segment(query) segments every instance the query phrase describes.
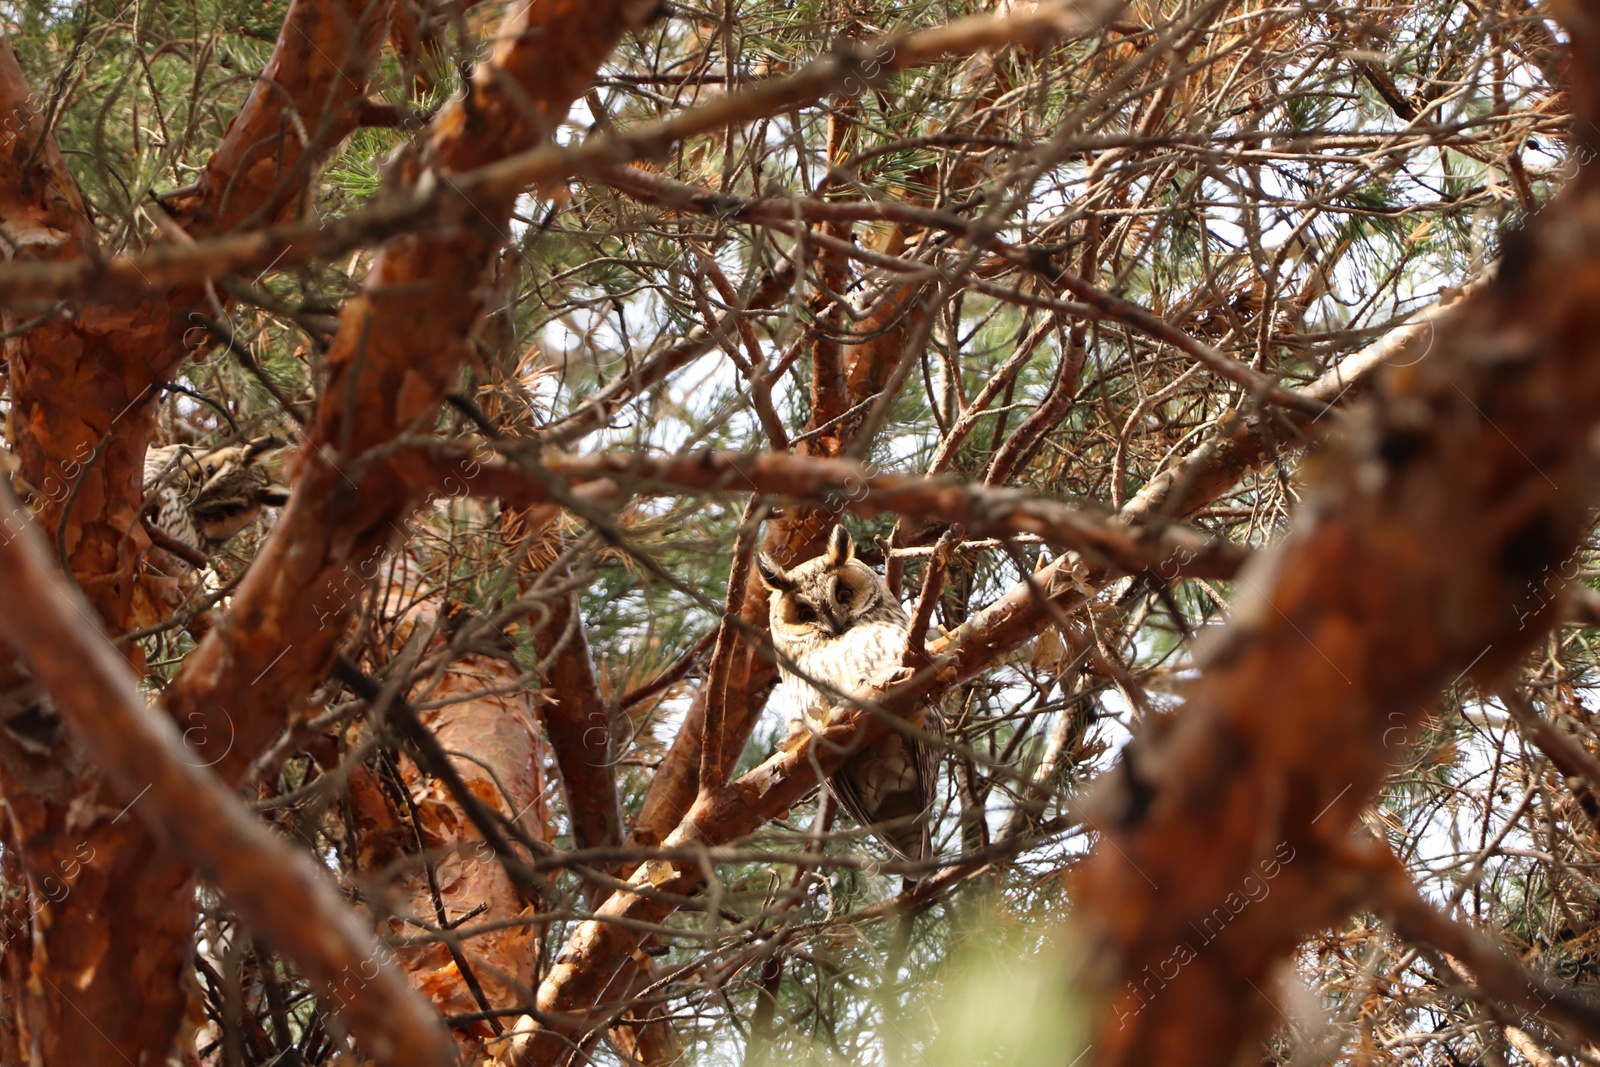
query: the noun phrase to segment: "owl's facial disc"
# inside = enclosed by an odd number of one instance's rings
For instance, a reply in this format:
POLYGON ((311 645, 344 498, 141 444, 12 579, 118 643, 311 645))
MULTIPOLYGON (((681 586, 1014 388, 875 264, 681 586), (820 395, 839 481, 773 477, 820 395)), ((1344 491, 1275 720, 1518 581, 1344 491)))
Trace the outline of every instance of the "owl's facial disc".
POLYGON ((842 633, 845 627, 841 626, 833 611, 826 609, 820 609, 809 601, 793 598, 786 605, 786 617, 785 621, 796 627, 811 629, 834 636, 842 633))

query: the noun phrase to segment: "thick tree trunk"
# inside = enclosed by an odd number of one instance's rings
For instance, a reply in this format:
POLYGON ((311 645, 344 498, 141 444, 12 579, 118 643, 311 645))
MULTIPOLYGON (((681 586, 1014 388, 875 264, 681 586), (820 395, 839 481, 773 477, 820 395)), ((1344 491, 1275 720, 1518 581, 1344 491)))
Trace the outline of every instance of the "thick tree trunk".
MULTIPOLYGON (((31 943, 33 979, 10 990, 22 1014, 19 1038, 43 1063, 164 1059, 190 1007, 194 903, 190 870, 152 842, 140 820, 119 814, 131 798, 109 790, 75 744, 67 741, 44 760, 0 731, 0 784, 7 799, 8 837, 20 850, 36 910, 31 943)), ((137 565, 149 542, 138 522, 142 460, 162 386, 182 361, 211 342, 190 315, 208 314, 204 288, 190 285, 120 307, 98 307, 50 321, 4 342, 11 375, 11 433, 38 521, 110 633, 153 621, 160 593, 145 586, 137 565)), ((383 35, 387 7, 372 0, 296 0, 269 64, 192 192, 171 207, 190 237, 205 237, 254 220, 275 220, 299 210, 311 167, 354 126, 354 111, 383 35), (285 113, 292 107, 312 133, 315 144, 303 145, 285 113)), ((0 217, 40 260, 65 260, 98 254, 96 238, 74 180, 52 138, 37 146, 41 117, 8 44, 0 40, 0 103, 11 120, 0 126, 0 217)), ((17 692, 20 675, 0 665, 0 691, 17 692)), ((6 707, 7 717, 33 721, 37 703, 6 707)), ((26 316, 9 314, 4 325, 14 326, 26 316)))
MULTIPOLYGON (((509 220, 510 200, 480 206, 489 222, 432 238, 399 238, 381 253, 362 294, 350 301, 330 359, 333 375, 298 492, 224 620, 205 640, 163 698, 205 764, 237 782, 327 671, 352 597, 368 577, 360 569, 388 544, 417 492, 392 465, 376 464, 357 493, 341 467, 436 406, 464 355, 464 339, 483 309, 474 298, 509 220)), ((133 819, 110 822, 128 798, 95 799, 99 778, 78 758, 41 762, 21 750, 1 753, 13 833, 36 885, 71 865, 72 889, 42 926, 45 979, 30 985, 28 1038, 47 1045, 71 1039, 75 1011, 114 1024, 105 1037, 123 1054, 163 1059, 186 1009, 193 908, 188 869, 151 844, 133 819), (100 964, 113 956, 133 962, 133 974, 100 964)), ((61 531, 66 560, 110 629, 119 632, 138 620, 136 561, 144 544, 136 520, 141 462, 157 390, 196 340, 188 310, 201 304, 197 288, 37 329, 7 342, 13 378, 14 427, 24 475, 42 496, 41 524, 61 531)), ((173 212, 192 232, 278 218, 299 203, 314 153, 287 146, 297 125, 282 116, 285 92, 322 153, 348 130, 384 25, 365 1, 341 7, 303 0, 292 7, 282 40, 250 104, 237 116, 198 193, 174 203, 173 212)), ((539 142, 588 83, 621 34, 650 12, 650 5, 552 4, 517 8, 478 77, 470 107, 459 103, 435 119, 420 167, 469 169, 539 142)), ((40 238, 52 258, 80 256, 93 238, 70 195, 51 193, 58 185, 16 172, 0 176, 6 220, 50 219, 40 238)), ((15 108, 27 95, 7 52, 0 71, 15 108)), ((52 147, 39 154, 41 165, 66 173, 52 147)), ((29 123, 6 127, 22 143, 29 123)))
MULTIPOLYGON (((541 965, 542 924, 516 921, 549 908, 517 885, 452 789, 407 760, 385 761, 376 778, 364 763, 352 775, 351 792, 361 831, 361 866, 365 869, 399 869, 389 898, 412 923, 394 919, 384 924, 389 937, 417 937, 420 925, 438 931, 434 942, 397 953, 412 982, 444 1016, 489 1016, 454 1027, 469 1063, 489 1058, 507 1021, 495 1012, 508 1012, 531 997, 541 965)), ((553 839, 554 822, 543 770, 547 757, 535 707, 540 697, 522 684, 522 672, 506 659, 447 651, 454 628, 440 614, 453 607, 425 594, 414 559, 401 559, 380 603, 382 615, 400 615, 390 632, 396 654, 410 641, 416 657, 391 661, 403 671, 430 660, 443 666, 427 672, 407 696, 412 702, 446 705, 418 714, 447 754, 461 782, 474 796, 541 843, 553 839)))
MULTIPOLYGON (((1520 659, 1556 617, 1552 592, 1568 573, 1566 560, 1590 525, 1600 463, 1593 442, 1600 403, 1600 180, 1588 169, 1506 246, 1498 276, 1440 328, 1429 359, 1381 374, 1370 401, 1350 417, 1339 440, 1316 458, 1292 536, 1244 575, 1228 629, 1208 648, 1180 715, 1156 723, 1107 782, 1094 821, 1105 837, 1080 881, 1078 923, 1086 989, 1091 998, 1100 1063, 1227 1065, 1281 1018, 1271 998, 1271 971, 1311 932, 1342 919, 1358 902, 1383 900, 1392 868, 1382 845, 1359 834, 1358 820, 1395 761, 1414 743, 1442 688, 1466 676, 1487 684, 1520 659)), ((1594 4, 1572 22, 1580 118, 1591 122, 1600 104, 1594 4)))

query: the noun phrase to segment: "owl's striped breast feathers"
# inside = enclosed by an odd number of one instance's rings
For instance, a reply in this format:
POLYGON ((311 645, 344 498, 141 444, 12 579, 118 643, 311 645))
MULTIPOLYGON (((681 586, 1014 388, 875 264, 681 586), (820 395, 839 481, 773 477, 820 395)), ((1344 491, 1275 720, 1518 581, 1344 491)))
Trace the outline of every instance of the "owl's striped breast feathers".
POLYGON ((240 445, 207 450, 186 445, 153 446, 147 451, 143 468, 145 493, 151 521, 163 534, 206 555, 213 554, 259 515, 264 507, 277 507, 287 502, 288 490, 277 483, 265 461, 285 445, 276 437, 260 437, 240 445))

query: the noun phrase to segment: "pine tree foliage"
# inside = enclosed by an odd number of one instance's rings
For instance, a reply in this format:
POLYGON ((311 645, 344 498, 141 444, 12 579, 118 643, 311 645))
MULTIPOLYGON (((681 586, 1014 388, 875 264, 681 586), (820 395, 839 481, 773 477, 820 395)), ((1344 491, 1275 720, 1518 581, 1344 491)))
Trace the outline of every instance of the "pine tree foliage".
MULTIPOLYGON (((545 0, 549 27, 525 34, 520 3, 27 3, 0 8, 26 100, 10 98, 1 223, 7 469, 30 522, 207 773, 329 877, 391 971, 444 1020, 463 1063, 1065 1063, 1114 1058, 1106 1033, 1162 1019, 1195 1035, 1178 1062, 1230 1062, 1238 1052, 1155 971, 1121 974, 1104 1001, 1083 978, 1083 930, 1116 923, 1078 894, 1089 856, 1112 848, 1104 784, 1132 772, 1143 739, 1182 730, 1190 690, 1277 546, 1293 539, 1324 456, 1384 381, 1406 382, 1463 309, 1485 300, 1509 247, 1590 161, 1573 68, 1598 61, 1559 19, 1600 18, 1590 5, 1135 0, 1126 4, 687 0, 603 17, 545 0), (788 782, 792 706, 776 682, 754 552, 807 559, 837 521, 928 625, 945 738, 932 863, 898 863, 807 786, 764 808, 762 782, 788 782), (281 471, 296 497, 192 573, 164 563, 139 518, 143 444, 211 446, 268 434, 292 443, 281 471), (41 331, 91 329, 117 315, 118 375, 156 367, 159 385, 94 425, 37 383, 80 357, 41 331), (81 198, 80 245, 11 207, 69 180, 81 198), (215 174, 214 154, 262 107, 281 109, 238 174, 215 174), (320 651, 279 661, 263 623, 276 596, 320 651), (581 19, 615 23, 598 68, 573 72, 581 19), (295 593, 269 590, 263 566, 294 574, 311 559, 328 574, 295 593), (298 233, 223 263, 227 238, 298 233), (294 676, 274 698, 247 693, 274 668, 294 676), (315 89, 321 67, 351 87, 315 89)), ((1465 670, 1426 708, 1373 729, 1384 782, 1350 833, 1399 861, 1434 927, 1377 893, 1353 895, 1338 922, 1307 925, 1289 957, 1267 947, 1241 1041, 1271 1062, 1578 1064, 1600 1056, 1600 970, 1600 722, 1595 719, 1595 540, 1591 529, 1511 605, 1536 643, 1492 678, 1465 670), (1488 938, 1506 969, 1495 979, 1439 929, 1488 938)), ((330 988, 276 933, 247 922, 228 885, 151 823, 121 779, 102 775, 31 648, 0 645, 0 793, 6 797, 2 1064, 76 1048, 79 1062, 404 1063, 345 1017, 371 978, 330 988), (161 944, 114 1010, 114 951, 50 947, 161 944), (77 888, 121 879, 163 921, 124 919, 77 888), (107 858, 177 856, 142 884, 107 858), (52 792, 53 766, 81 784, 52 792)), ((1202 958, 1240 913, 1291 887, 1260 867, 1175 957, 1202 958)), ((1302 694, 1287 686, 1281 716, 1296 723, 1302 694)))

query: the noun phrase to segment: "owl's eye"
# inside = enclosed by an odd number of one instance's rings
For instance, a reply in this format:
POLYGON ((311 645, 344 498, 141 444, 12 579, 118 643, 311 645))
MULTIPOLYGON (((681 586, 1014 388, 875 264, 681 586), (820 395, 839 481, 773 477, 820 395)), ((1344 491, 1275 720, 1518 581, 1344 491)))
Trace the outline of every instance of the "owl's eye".
POLYGON ((817 621, 817 612, 812 606, 803 604, 796 609, 796 618, 803 623, 811 623, 817 621))
POLYGON ((849 585, 841 582, 838 587, 836 594, 836 598, 841 605, 849 605, 853 600, 855 596, 855 590, 849 585))

